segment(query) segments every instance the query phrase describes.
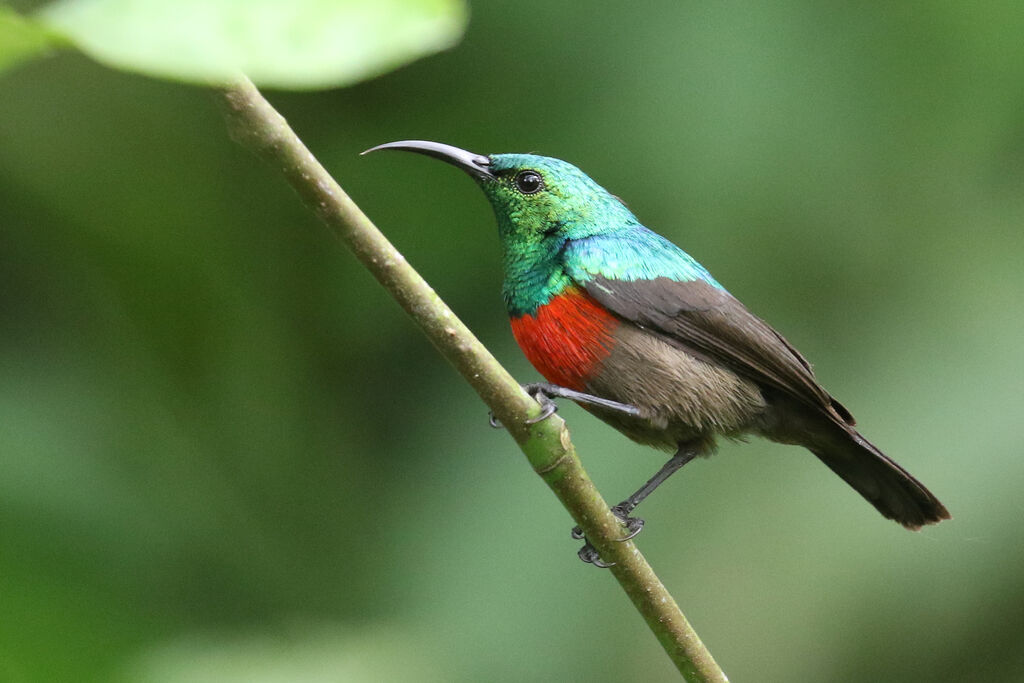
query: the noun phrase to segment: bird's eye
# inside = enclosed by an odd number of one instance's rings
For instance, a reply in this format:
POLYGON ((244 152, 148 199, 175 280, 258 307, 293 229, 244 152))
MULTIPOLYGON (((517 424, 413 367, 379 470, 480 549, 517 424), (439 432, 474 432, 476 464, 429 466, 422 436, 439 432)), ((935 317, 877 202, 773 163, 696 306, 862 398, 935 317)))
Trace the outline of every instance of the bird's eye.
POLYGON ((544 186, 544 181, 541 175, 535 171, 531 170, 525 170, 520 172, 515 176, 514 180, 517 190, 523 194, 530 195, 539 192, 544 186))

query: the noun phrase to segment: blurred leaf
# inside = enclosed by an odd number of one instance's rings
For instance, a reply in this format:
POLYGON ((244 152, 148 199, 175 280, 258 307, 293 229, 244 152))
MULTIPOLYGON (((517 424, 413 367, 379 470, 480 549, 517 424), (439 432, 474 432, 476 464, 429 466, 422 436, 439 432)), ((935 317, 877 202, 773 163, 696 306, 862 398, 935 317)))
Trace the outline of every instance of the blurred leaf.
POLYGON ((461 0, 294 0, 286 3, 273 0, 182 0, 176 3, 159 0, 62 0, 46 8, 40 15, 48 24, 65 33, 79 49, 104 64, 154 76, 205 84, 227 82, 243 72, 259 85, 288 89, 311 89, 341 86, 376 76, 415 59, 451 46, 460 38, 466 23, 466 10, 461 0))
POLYGON ((446 663, 434 657, 422 646, 423 635, 387 623, 358 630, 330 626, 298 625, 279 634, 242 634, 226 637, 210 632, 202 632, 163 643, 142 653, 125 672, 124 680, 149 683, 316 683, 413 680, 423 682, 451 680, 451 674, 441 675, 446 663))
POLYGON ((19 62, 47 53, 55 42, 54 36, 41 24, 21 16, 8 7, 0 6, 0 70, 6 69, 19 62))

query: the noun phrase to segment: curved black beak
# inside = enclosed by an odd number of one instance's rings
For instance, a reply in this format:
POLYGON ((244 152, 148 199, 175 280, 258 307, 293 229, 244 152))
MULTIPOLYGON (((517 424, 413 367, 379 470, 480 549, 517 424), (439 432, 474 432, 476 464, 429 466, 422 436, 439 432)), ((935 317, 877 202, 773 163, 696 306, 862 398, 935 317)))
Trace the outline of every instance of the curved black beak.
POLYGON ((419 140, 406 140, 382 144, 371 148, 361 153, 363 155, 375 151, 385 149, 394 149, 414 152, 426 155, 449 163, 465 171, 476 179, 495 179, 494 175, 490 170, 490 159, 486 156, 477 154, 443 143, 419 140))

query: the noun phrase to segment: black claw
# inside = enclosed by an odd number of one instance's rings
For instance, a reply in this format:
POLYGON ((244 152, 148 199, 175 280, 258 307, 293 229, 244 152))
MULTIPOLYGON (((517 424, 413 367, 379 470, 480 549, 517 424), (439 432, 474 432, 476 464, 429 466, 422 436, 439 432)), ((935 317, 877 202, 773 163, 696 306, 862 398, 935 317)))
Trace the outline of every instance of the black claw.
POLYGON ((536 417, 525 420, 525 424, 536 424, 546 419, 558 411, 558 407, 556 403, 544 393, 537 393, 534 397, 542 407, 541 413, 536 417))
MULTIPOLYGON (((622 522, 626 529, 628 535, 616 540, 623 542, 630 540, 637 536, 643 529, 645 522, 642 518, 630 517, 627 512, 633 508, 625 502, 611 508, 612 513, 622 522)), ((576 540, 582 540, 586 541, 585 545, 578 551, 578 555, 582 561, 593 564, 601 568, 606 568, 614 565, 614 563, 609 564, 602 561, 599 554, 592 544, 586 538, 584 533, 580 527, 576 526, 571 531, 571 537, 576 540)))
MULTIPOLYGON (((541 405, 542 409, 541 413, 536 417, 525 420, 525 423, 531 425, 543 421, 555 413, 559 408, 547 390, 553 390, 551 385, 544 383, 532 383, 523 385, 523 389, 541 405)), ((491 427, 497 429, 503 429, 504 425, 495 417, 492 411, 488 411, 488 422, 491 427)))
POLYGON ((586 563, 590 563, 599 568, 608 568, 614 565, 616 563, 606 563, 601 559, 599 554, 596 549, 588 541, 577 553, 579 558, 586 563))
MULTIPOLYGON (((632 539, 638 535, 643 529, 645 522, 642 518, 630 517, 627 512, 632 509, 627 501, 611 508, 612 513, 622 522, 626 529, 628 535, 616 540, 621 543, 632 539)), ((582 561, 593 564, 601 569, 611 567, 615 563, 606 563, 601 560, 599 553, 589 541, 580 527, 576 526, 571 531, 572 538, 576 540, 586 540, 585 545, 578 551, 578 555, 582 561)))
POLYGON ((624 538, 618 539, 621 543, 632 539, 638 535, 643 529, 645 521, 641 518, 628 518, 625 523, 626 528, 629 533, 624 538))
POLYGON ((612 513, 621 521, 626 528, 628 535, 618 540, 622 542, 630 540, 638 535, 643 529, 645 522, 642 518, 634 517, 630 517, 628 513, 632 508, 626 503, 621 503, 611 508, 612 513))

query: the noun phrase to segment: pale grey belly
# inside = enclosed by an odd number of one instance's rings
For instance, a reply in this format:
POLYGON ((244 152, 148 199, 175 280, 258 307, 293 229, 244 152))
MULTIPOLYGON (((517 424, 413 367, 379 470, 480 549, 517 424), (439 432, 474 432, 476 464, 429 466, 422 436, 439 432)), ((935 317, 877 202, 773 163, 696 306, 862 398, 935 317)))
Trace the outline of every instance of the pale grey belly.
POLYGON ((638 419, 597 409, 587 409, 638 442, 674 450, 680 443, 700 441, 705 449, 713 449, 714 435, 737 436, 749 431, 757 431, 766 417, 768 406, 758 385, 725 368, 702 361, 655 335, 629 325, 622 325, 615 332, 616 344, 598 372, 587 384, 587 392, 635 406, 641 410, 643 418, 638 419))

